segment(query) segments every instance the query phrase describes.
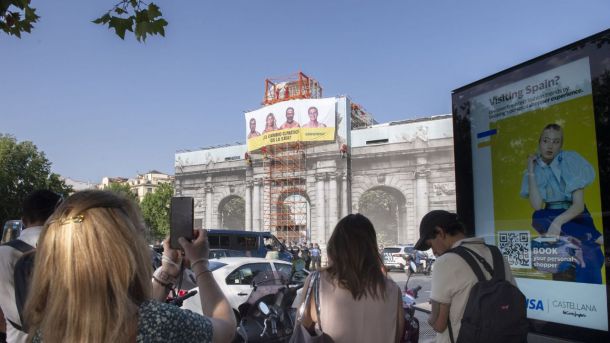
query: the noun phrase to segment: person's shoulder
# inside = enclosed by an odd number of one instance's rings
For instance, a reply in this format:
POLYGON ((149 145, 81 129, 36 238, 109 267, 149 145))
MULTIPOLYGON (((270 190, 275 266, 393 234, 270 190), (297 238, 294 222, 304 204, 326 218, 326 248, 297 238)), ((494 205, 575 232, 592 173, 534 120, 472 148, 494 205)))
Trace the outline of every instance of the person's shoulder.
POLYGON ((447 251, 440 256, 435 259, 434 265, 434 269, 441 270, 447 268, 453 268, 458 267, 462 265, 466 265, 465 261, 458 255, 454 252, 450 251, 447 251))
POLYGON ((394 280, 389 277, 385 277, 385 281, 386 287, 388 291, 392 291, 399 290, 400 292, 400 288, 398 285, 394 280))
POLYGON ((589 164, 589 162, 577 152, 573 151, 566 150, 562 151, 561 150, 561 155, 562 163, 577 164, 589 164))

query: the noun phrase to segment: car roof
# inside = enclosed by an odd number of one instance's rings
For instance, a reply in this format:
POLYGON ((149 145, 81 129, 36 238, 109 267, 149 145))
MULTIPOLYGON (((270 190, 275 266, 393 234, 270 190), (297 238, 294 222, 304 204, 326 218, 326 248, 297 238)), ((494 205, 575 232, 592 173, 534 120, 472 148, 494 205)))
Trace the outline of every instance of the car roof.
POLYGON ((272 235, 270 231, 252 231, 238 230, 216 229, 207 229, 208 232, 214 234, 227 234, 245 236, 262 236, 266 237, 272 235))
POLYGON ((387 248, 414 248, 414 245, 392 245, 394 246, 390 246, 384 247, 384 249, 387 248))
POLYGON ((223 258, 214 259, 212 260, 216 261, 227 264, 227 265, 231 265, 243 263, 253 263, 272 262, 277 263, 290 264, 291 263, 286 261, 275 259, 269 259, 258 257, 221 257, 223 258))

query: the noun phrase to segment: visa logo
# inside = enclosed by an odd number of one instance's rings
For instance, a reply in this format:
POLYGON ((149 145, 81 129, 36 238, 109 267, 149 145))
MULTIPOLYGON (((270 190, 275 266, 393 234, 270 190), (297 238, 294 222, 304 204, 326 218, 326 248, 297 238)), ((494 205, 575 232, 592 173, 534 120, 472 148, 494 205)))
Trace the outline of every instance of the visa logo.
POLYGON ((544 311, 544 306, 542 300, 534 299, 526 299, 526 305, 527 309, 531 310, 540 311, 544 311))

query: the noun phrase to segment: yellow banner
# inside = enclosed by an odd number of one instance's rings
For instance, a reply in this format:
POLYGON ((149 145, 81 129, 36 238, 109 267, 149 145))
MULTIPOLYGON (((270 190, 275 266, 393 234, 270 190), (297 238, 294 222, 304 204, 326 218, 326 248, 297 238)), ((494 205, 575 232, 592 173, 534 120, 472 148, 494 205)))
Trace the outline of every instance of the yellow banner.
POLYGON ((326 127, 322 128, 301 128, 278 130, 274 131, 251 138, 247 140, 248 151, 251 151, 259 149, 264 146, 286 143, 290 143, 302 141, 328 141, 334 139, 335 127, 326 127))

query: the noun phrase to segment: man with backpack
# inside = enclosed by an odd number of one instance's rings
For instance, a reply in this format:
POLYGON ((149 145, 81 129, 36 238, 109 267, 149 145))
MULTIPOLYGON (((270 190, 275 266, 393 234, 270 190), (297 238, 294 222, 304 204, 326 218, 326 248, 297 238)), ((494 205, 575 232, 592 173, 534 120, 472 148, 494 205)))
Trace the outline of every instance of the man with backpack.
POLYGON ((526 342, 528 329, 525 298, 517 287, 509 265, 497 247, 485 244, 483 238, 468 238, 464 226, 458 219, 456 214, 441 210, 434 210, 425 215, 420 224, 420 237, 414 248, 423 251, 431 248, 437 257, 433 271, 430 299, 431 305, 431 312, 428 322, 437 333, 436 343, 475 343, 479 342, 512 343, 526 342))
POLYGON ((6 342, 26 342, 28 336, 22 327, 21 315, 22 314, 18 308, 16 297, 16 293, 24 294, 21 291, 22 285, 14 279, 15 271, 15 266, 23 255, 34 251, 43 226, 48 217, 52 214, 63 198, 56 193, 48 190, 38 190, 29 194, 24 201, 22 208, 22 220, 25 227, 18 238, 0 246, 0 307, 6 320, 6 342), (17 292, 15 288, 20 288, 17 292))

